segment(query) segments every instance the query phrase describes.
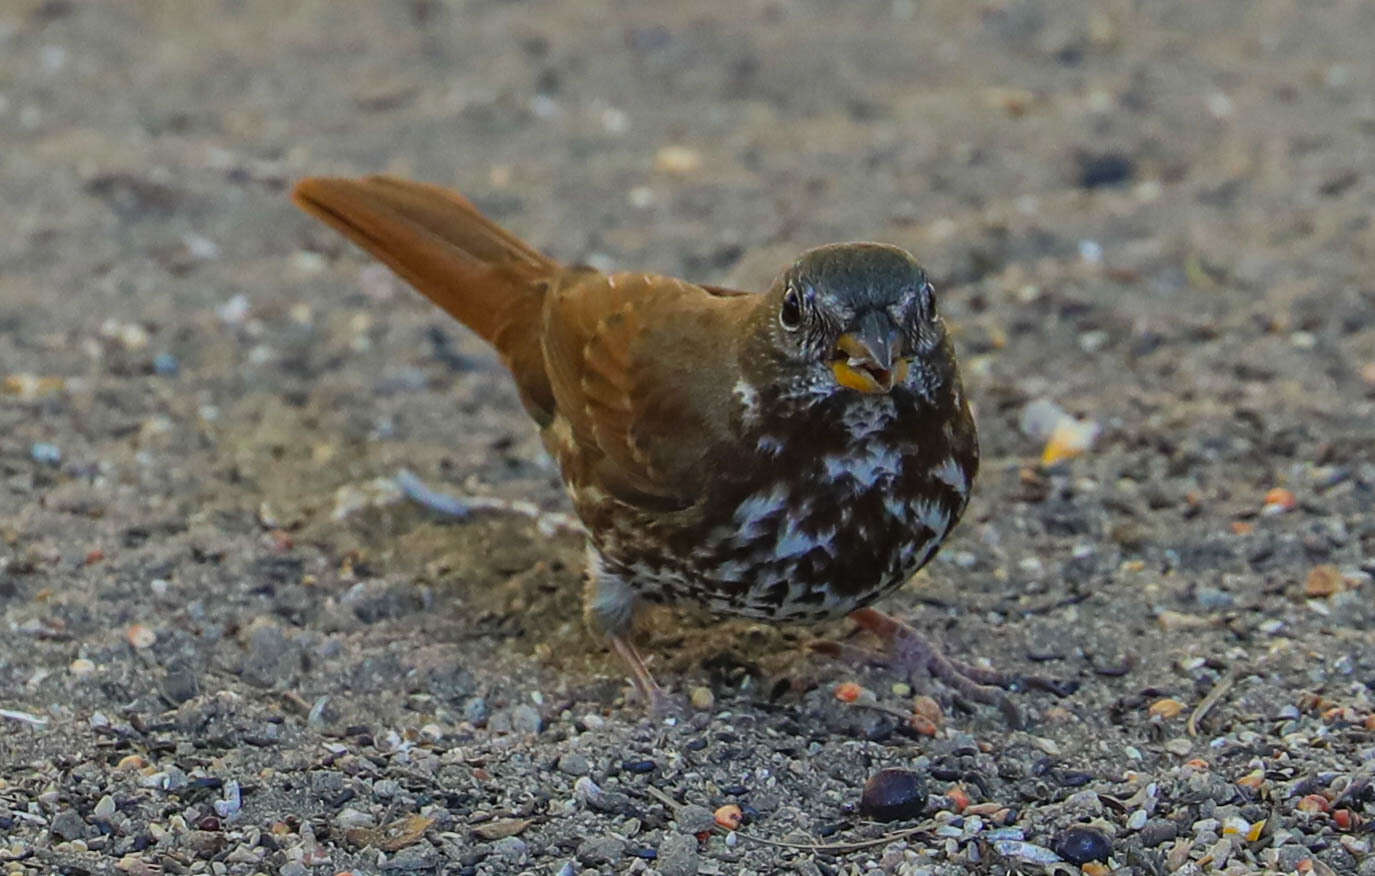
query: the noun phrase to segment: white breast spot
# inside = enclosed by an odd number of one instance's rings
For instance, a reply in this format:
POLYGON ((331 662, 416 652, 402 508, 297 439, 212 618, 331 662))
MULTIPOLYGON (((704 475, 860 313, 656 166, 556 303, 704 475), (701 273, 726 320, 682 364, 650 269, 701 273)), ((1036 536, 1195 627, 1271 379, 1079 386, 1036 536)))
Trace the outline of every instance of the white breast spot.
POLYGON ((757 450, 761 453, 773 456, 779 455, 782 451, 784 446, 782 442, 774 436, 766 435, 761 435, 757 441, 757 450))
POLYGON ((834 480, 843 477, 849 477, 866 489, 874 486, 882 478, 894 476, 901 470, 902 455, 893 448, 880 442, 870 442, 861 452, 826 456, 822 459, 827 475, 834 480))
POLYGON ((956 461, 953 457, 948 457, 932 471, 932 475, 938 480, 948 485, 962 496, 967 494, 970 486, 968 477, 966 472, 956 461))
POLYGON ((786 504, 787 491, 784 485, 778 484, 768 491, 754 494, 748 497, 738 505, 732 518, 736 525, 735 542, 741 544, 752 542, 764 532, 764 521, 783 510, 786 504))
POLYGON ((916 518, 932 532, 934 540, 940 540, 947 531, 950 521, 949 511, 940 503, 928 500, 918 500, 911 503, 911 509, 916 518))
POLYGON ((754 386, 743 378, 739 378, 733 388, 733 392, 741 404, 745 420, 754 420, 758 418, 759 412, 758 391, 754 386))

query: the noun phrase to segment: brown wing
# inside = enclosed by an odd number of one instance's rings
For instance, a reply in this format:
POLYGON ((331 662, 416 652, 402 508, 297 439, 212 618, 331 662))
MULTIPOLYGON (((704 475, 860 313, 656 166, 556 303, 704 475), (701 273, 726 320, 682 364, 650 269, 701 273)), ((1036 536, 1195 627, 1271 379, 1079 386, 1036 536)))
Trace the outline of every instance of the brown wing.
POLYGON ((573 484, 592 482, 624 502, 660 511, 692 505, 705 479, 701 464, 711 448, 729 439, 730 409, 738 328, 755 302, 750 296, 721 296, 672 278, 639 274, 604 275, 590 271, 567 274, 545 302, 544 355, 559 415, 567 424, 573 441, 559 441, 557 428, 549 431, 551 445, 573 484))

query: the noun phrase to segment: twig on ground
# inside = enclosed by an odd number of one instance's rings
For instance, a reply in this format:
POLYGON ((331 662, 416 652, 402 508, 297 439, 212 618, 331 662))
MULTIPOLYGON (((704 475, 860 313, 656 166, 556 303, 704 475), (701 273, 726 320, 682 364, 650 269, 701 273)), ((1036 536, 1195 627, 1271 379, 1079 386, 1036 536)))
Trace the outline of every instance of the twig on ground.
POLYGON ((1198 724, 1215 705, 1222 699, 1235 683, 1239 674, 1237 669, 1234 665, 1214 686, 1211 690, 1192 712, 1186 723, 1186 728, 1189 735, 1193 737, 1198 735, 1198 724))
POLYGON ((817 843, 794 843, 755 836, 738 830, 734 832, 743 839, 771 846, 825 853, 841 853, 885 845, 896 841, 923 834, 930 834, 930 827, 925 825, 895 831, 878 837, 855 841, 823 844, 817 843))
POLYGON ((891 707, 878 703, 873 703, 856 701, 848 704, 851 707, 868 709, 892 716, 903 722, 908 722, 912 717, 912 713, 891 707))
POLYGON ((405 496, 414 502, 443 515, 464 518, 476 512, 514 513, 532 518, 542 534, 551 535, 561 532, 582 533, 581 525, 570 515, 559 512, 545 512, 532 502, 484 496, 456 496, 433 489, 408 469, 401 469, 395 477, 395 482, 405 496))
POLYGON ((35 726, 46 726, 49 722, 47 718, 33 714, 16 710, 4 709, 0 709, 0 718, 7 719, 29 724, 35 726))

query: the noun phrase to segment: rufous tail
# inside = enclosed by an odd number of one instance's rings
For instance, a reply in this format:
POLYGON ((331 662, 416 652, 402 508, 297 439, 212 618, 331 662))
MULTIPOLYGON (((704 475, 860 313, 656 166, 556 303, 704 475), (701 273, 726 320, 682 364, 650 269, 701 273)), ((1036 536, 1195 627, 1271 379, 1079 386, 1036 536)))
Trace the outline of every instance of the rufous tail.
POLYGON ((539 420, 552 414, 553 403, 539 338, 543 299, 551 279, 561 267, 481 214, 469 200, 451 189, 384 176, 357 178, 304 178, 293 188, 292 199, 297 206, 344 234, 497 349, 515 377, 528 411, 539 420))

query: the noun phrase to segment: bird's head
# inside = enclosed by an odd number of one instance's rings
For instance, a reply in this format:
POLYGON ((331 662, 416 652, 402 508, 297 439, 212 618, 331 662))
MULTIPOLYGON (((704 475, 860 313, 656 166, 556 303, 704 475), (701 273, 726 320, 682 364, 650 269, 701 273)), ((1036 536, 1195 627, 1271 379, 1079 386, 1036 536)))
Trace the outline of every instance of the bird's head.
POLYGON ((909 253, 894 246, 872 243, 845 243, 820 247, 805 252, 778 279, 765 297, 769 320, 765 332, 775 360, 785 372, 778 377, 810 393, 854 392, 881 395, 908 384, 915 368, 922 374, 945 374, 949 369, 949 352, 943 325, 936 312, 934 290, 923 269, 909 253))

